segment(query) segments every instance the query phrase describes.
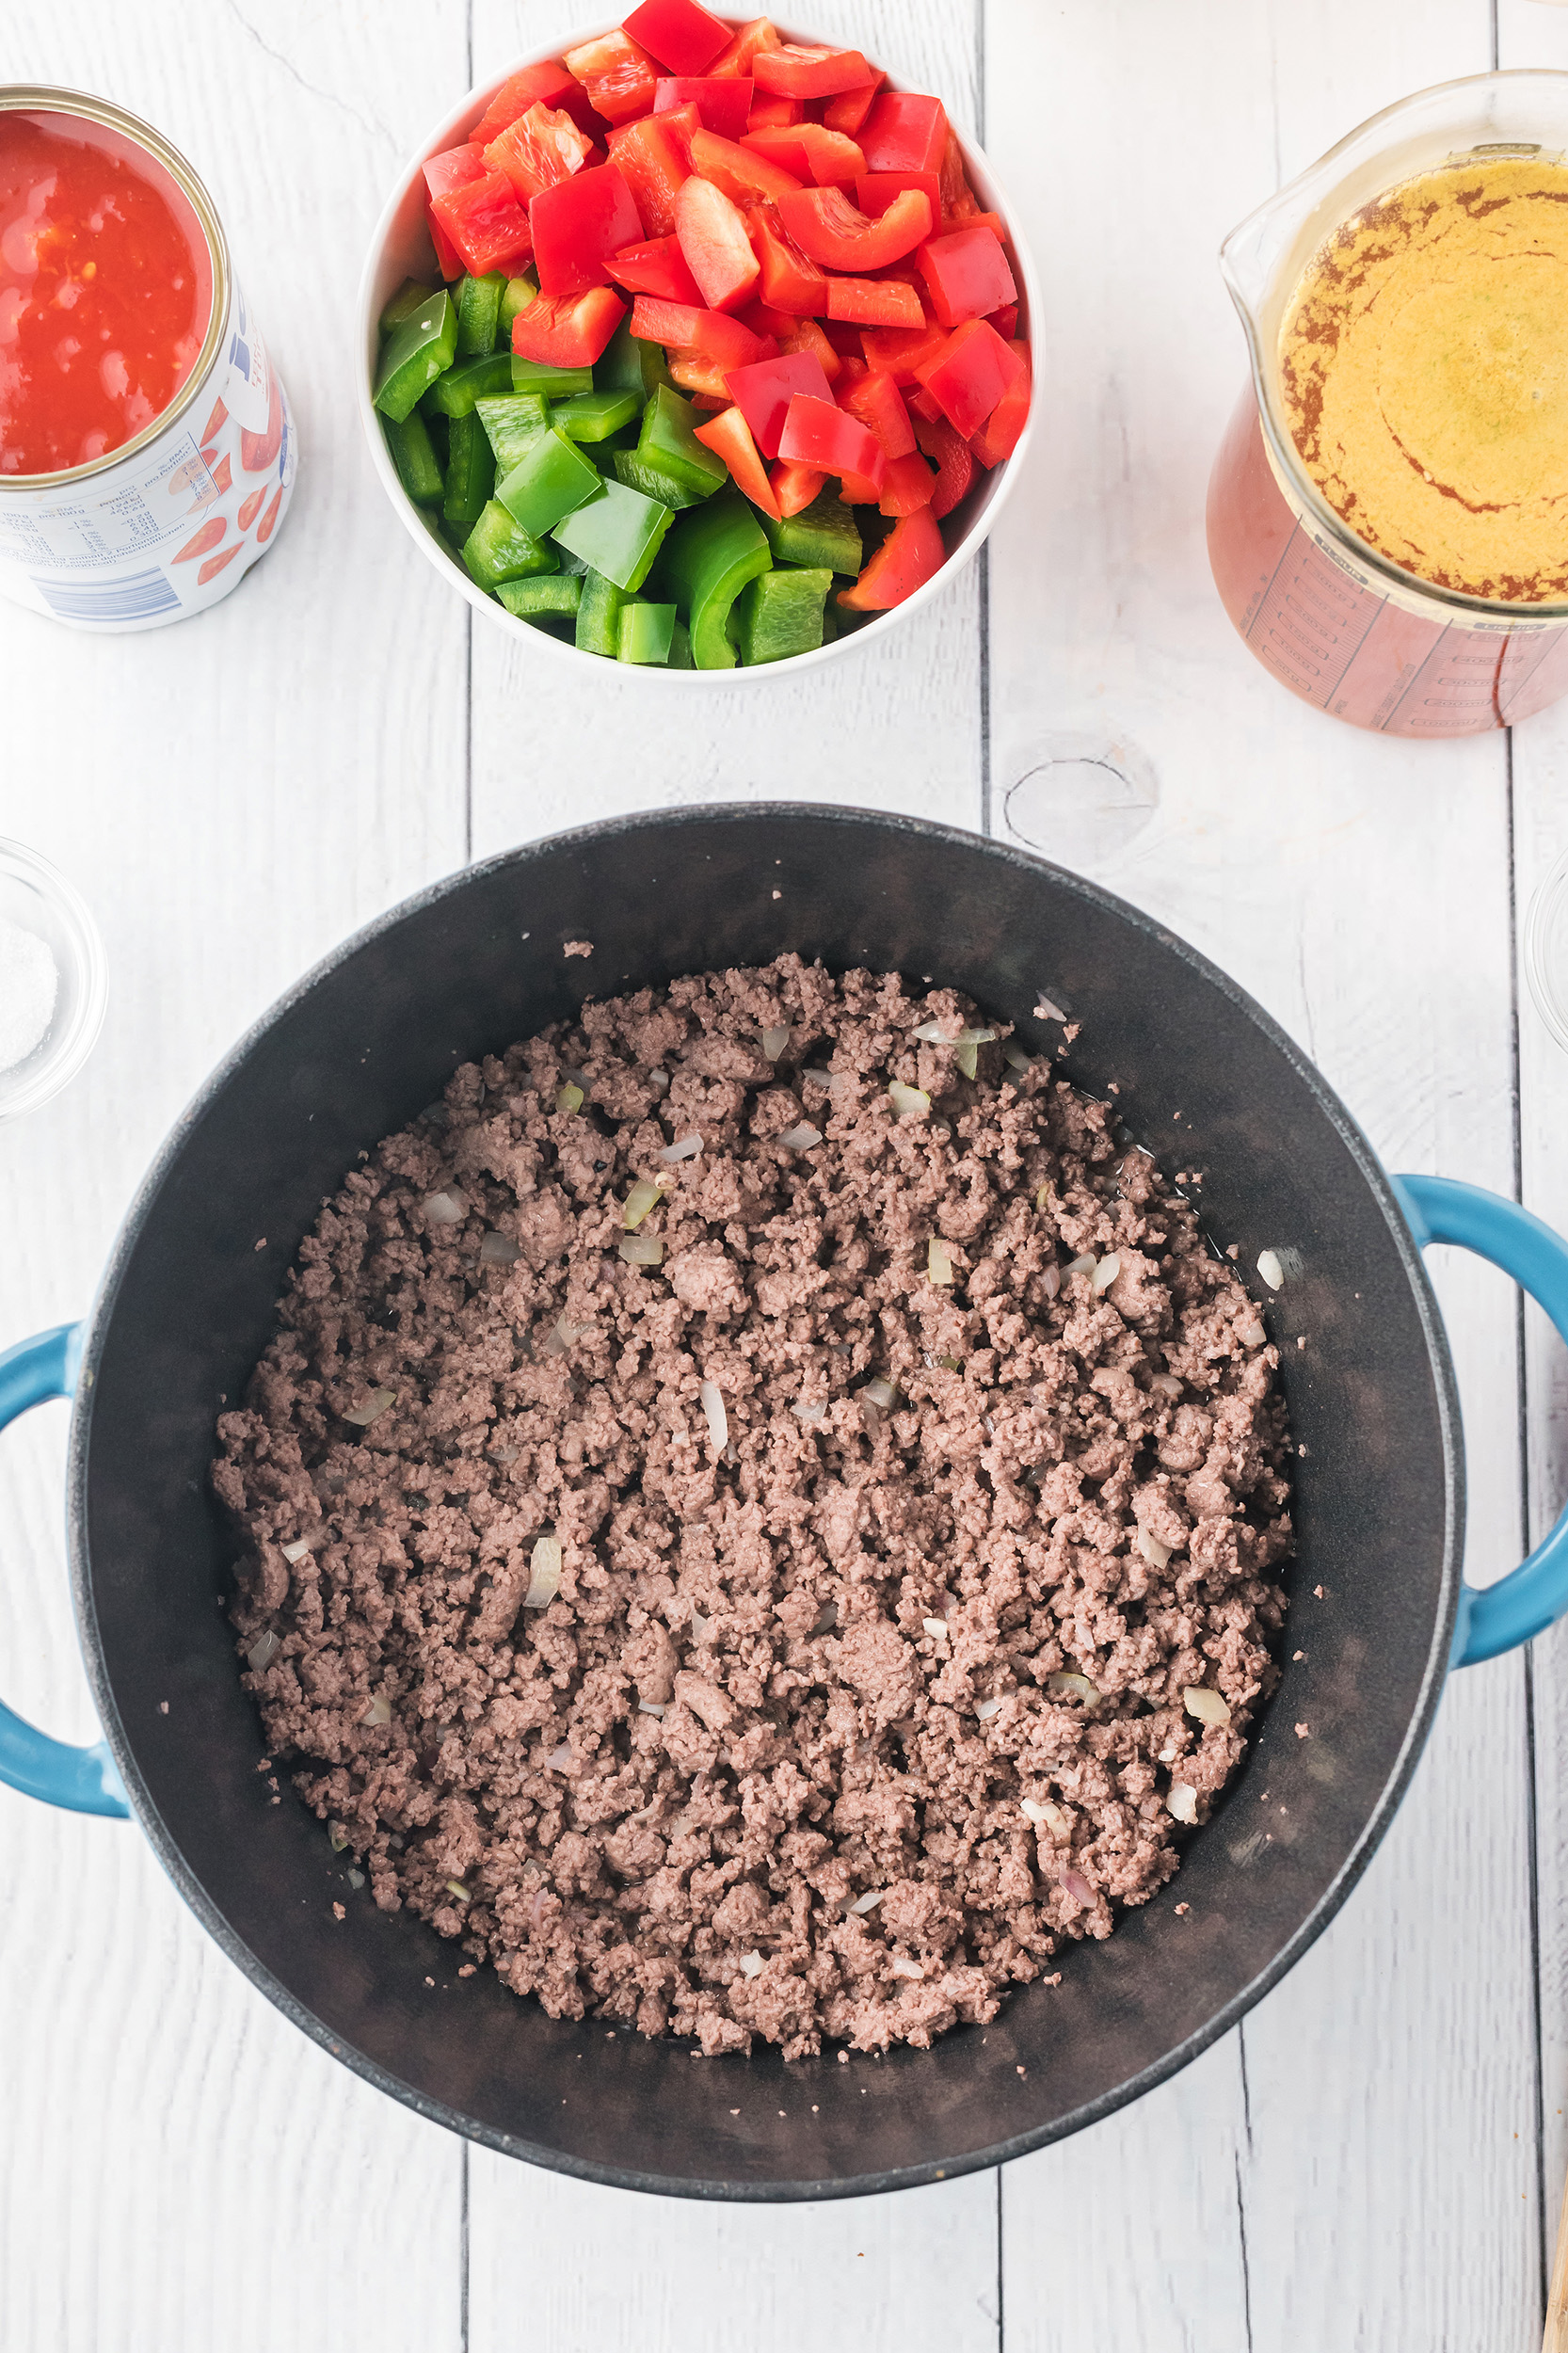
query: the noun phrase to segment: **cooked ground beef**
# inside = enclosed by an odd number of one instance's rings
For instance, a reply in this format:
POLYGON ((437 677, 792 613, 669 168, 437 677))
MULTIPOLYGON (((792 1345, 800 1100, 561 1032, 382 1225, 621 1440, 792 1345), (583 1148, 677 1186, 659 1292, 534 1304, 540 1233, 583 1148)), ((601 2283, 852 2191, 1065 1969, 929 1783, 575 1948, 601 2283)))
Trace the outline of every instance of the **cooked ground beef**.
POLYGON ((586 1006, 579 1018, 456 1074, 440 1105, 368 1155, 305 1240, 245 1409, 222 1416, 213 1485, 246 1537, 233 1617, 271 1753, 365 1869, 380 1907, 408 1906, 554 2015, 601 2014, 735 2052, 760 2035, 799 2057, 831 2037, 872 2051, 993 2016, 1008 1984, 1039 1977, 1064 1939, 1109 1935, 1118 1906, 1147 1901, 1177 1868, 1179 1825, 1204 1819, 1270 1687, 1285 1597, 1269 1574, 1291 1548, 1276 1355, 1255 1306, 1147 1157, 1116 1142, 1117 1116, 992 1033, 947 1044, 978 1017, 963 999, 859 970, 839 978, 790 957, 586 1006))

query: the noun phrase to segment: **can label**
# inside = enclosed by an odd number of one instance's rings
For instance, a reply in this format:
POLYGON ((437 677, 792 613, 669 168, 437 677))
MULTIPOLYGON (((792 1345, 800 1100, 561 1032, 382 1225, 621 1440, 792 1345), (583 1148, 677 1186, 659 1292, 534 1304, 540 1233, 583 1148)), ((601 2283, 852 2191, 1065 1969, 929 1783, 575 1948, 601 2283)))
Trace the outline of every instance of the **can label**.
POLYGON ((120 633, 158 627, 206 608, 225 597, 269 546, 286 511, 296 469, 296 442, 288 401, 238 282, 232 280, 225 342, 203 384, 174 423, 120 467, 113 463, 75 484, 29 490, 11 476, 0 497, 0 592, 16 602, 83 630, 120 633))

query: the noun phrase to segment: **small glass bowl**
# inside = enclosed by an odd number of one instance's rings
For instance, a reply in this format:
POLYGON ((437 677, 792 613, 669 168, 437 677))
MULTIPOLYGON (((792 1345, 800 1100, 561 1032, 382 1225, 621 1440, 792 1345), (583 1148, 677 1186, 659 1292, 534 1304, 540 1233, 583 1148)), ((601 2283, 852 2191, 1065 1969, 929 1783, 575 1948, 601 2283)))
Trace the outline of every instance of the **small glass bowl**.
POLYGON ((58 977, 54 1012, 41 1040, 18 1063, 0 1072, 0 1122, 38 1109, 67 1085, 82 1068, 98 1039, 107 1002, 106 968, 102 941, 90 911, 72 884, 40 855, 15 841, 0 839, 0 918, 43 938, 53 954, 58 977))

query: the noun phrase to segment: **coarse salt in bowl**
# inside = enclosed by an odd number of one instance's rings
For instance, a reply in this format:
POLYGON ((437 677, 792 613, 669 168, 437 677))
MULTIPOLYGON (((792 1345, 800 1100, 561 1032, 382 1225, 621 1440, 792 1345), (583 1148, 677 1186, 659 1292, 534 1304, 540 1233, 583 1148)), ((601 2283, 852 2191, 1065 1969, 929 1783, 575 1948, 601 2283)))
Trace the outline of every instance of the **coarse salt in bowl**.
MULTIPOLYGON (((558 60, 567 52, 619 27, 619 17, 578 30, 510 60, 503 71, 474 89, 424 137, 401 172, 373 233, 357 301, 356 381, 360 414, 377 475, 394 509, 427 559, 463 596, 517 641, 577 666, 598 660, 508 612, 479 587, 402 487, 373 402, 380 312, 408 278, 437 281, 440 276, 425 221, 424 161, 464 141, 509 76, 531 65, 558 60)), ((792 676, 887 636, 899 622, 929 603, 979 552, 1008 497, 1031 446, 1038 406, 1038 394, 1013 456, 979 478, 943 524, 951 551, 937 572, 904 601, 815 651, 763 664, 719 669, 674 670, 657 665, 616 664, 619 673, 682 686, 725 685, 792 676)), ((971 187, 983 206, 1003 220, 1018 294, 1018 335, 1029 341, 1037 362, 1041 297, 1034 263, 1017 227, 1016 214, 983 152, 954 127, 971 187)), ((778 25, 784 42, 823 45, 824 37, 778 25)), ((884 89, 919 92, 921 86, 884 69, 884 89)))
POLYGON ((42 1105, 76 1077, 96 1044, 106 1006, 106 974, 102 943, 91 913, 76 889, 51 863, 21 843, 0 839, 0 1120, 17 1117, 42 1105))

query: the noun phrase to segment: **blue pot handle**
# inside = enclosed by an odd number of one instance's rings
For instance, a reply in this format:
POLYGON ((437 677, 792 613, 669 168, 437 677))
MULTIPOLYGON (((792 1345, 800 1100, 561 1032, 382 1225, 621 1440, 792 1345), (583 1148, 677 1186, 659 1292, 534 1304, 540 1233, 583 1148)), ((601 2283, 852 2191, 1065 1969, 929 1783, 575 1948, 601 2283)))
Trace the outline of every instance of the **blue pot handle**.
MULTIPOLYGON (((53 1739, 0 1703, 0 1783, 64 1809, 128 1819, 131 1811, 121 1781, 105 1743, 79 1748, 53 1739)), ((0 1431, 40 1401, 72 1396, 80 1368, 82 1327, 66 1325, 40 1334, 0 1354, 0 1431)))
MULTIPOLYGON (((1508 1273, 1541 1306, 1568 1343, 1568 1245, 1553 1229, 1517 1203, 1466 1183, 1427 1176, 1403 1176, 1391 1180, 1418 1245, 1444 1243, 1466 1248, 1508 1273)), ((1534 1638, 1568 1610, 1568 1511, 1567 1507, 1553 1529, 1520 1567, 1485 1591, 1463 1585, 1450 1663, 1459 1667, 1487 1660, 1534 1638)))

